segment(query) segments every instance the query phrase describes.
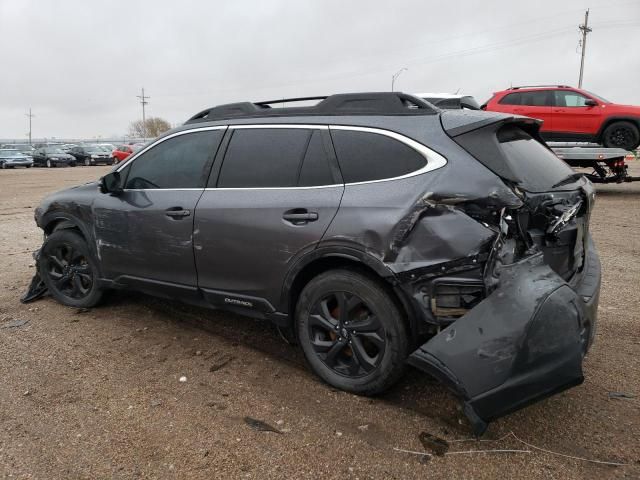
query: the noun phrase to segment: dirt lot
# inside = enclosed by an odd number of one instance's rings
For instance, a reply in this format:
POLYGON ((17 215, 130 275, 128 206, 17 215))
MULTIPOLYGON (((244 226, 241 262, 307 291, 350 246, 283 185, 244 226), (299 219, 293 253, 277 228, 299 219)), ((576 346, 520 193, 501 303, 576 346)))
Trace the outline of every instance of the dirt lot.
MULTIPOLYGON (((469 438, 469 430, 454 398, 436 383, 415 370, 387 395, 376 399, 362 398, 331 389, 307 371, 301 353, 284 343, 272 326, 250 319, 183 306, 130 293, 113 294, 100 307, 83 313, 60 305, 48 298, 25 306, 18 301, 33 273, 32 251, 38 247, 42 237, 33 220, 33 209, 46 193, 100 176, 108 167, 0 171, 0 477, 5 478, 361 478, 640 478, 640 218, 640 183, 599 187, 592 228, 603 262, 604 275, 596 342, 585 364, 585 384, 492 423, 484 439, 499 439, 511 431, 527 442, 564 454, 625 463, 623 467, 604 466, 538 452, 460 454, 422 461, 420 456, 394 451, 394 447, 423 452, 417 435, 423 430, 448 439, 469 438), (265 421, 281 430, 283 434, 255 431, 244 422, 246 416, 265 421), (635 394, 636 398, 610 398, 609 391, 635 394), (29 323, 8 328, 16 320, 29 323)), ((527 448, 512 438, 491 442, 452 443, 452 450, 527 448)), ((633 172, 640 176, 640 165, 634 161, 633 172)))

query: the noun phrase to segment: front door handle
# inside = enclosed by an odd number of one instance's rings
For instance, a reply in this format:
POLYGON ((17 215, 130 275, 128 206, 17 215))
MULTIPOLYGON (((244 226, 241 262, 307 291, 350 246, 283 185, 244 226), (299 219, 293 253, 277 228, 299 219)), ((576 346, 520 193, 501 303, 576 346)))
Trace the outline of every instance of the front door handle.
POLYGON ((189 216, 191 214, 190 210, 184 209, 181 207, 172 207, 174 208, 170 208, 165 211, 166 216, 168 216, 172 218, 181 218, 189 216))
POLYGON ((317 212, 309 212, 305 209, 296 209, 285 212, 283 215, 283 219, 295 225, 300 225, 305 224, 309 222, 317 221, 319 217, 317 212))

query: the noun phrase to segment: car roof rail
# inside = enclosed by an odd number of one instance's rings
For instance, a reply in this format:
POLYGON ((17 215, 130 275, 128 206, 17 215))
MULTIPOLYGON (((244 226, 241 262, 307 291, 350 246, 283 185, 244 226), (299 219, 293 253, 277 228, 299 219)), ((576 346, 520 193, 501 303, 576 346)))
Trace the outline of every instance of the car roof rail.
POLYGON ((328 96, 300 97, 257 102, 243 102, 220 105, 201 111, 187 120, 186 124, 227 119, 259 117, 290 116, 319 116, 342 115, 431 115, 441 111, 419 97, 400 92, 371 92, 369 93, 358 93, 336 94, 328 96), (274 105, 309 101, 321 100, 314 106, 274 107, 274 105))
POLYGON ((524 88, 547 88, 551 87, 564 88, 574 88, 568 85, 554 85, 550 84, 548 85, 529 85, 513 86, 508 88, 507 90, 516 90, 524 88))

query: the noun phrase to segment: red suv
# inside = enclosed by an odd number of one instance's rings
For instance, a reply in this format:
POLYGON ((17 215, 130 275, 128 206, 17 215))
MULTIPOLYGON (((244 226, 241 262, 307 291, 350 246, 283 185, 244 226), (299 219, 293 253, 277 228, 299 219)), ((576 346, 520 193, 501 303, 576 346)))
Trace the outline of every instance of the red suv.
POLYGON ((584 90, 561 85, 555 86, 532 86, 514 87, 496 93, 482 108, 488 111, 492 111, 517 114, 544 120, 540 133, 547 141, 582 141, 599 143, 607 147, 615 147, 630 150, 637 148, 640 142, 640 107, 636 106, 614 104, 594 94, 584 90))
POLYGON ((138 150, 138 147, 131 145, 120 145, 114 150, 111 155, 114 160, 117 160, 118 163, 122 161, 138 150))

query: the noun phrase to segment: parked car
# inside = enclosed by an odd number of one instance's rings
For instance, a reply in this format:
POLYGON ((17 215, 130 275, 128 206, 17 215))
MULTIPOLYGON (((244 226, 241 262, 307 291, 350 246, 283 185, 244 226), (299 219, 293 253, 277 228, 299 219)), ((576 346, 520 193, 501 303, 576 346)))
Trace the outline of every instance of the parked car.
POLYGON ((71 155, 76 159, 78 163, 84 164, 85 166, 103 164, 111 164, 116 163, 111 156, 112 155, 100 147, 95 145, 81 146, 72 147, 68 152, 71 155))
POLYGON ((2 148, 4 149, 0 149, 0 168, 4 169, 8 168, 21 167, 31 168, 33 164, 33 158, 18 151, 14 149, 6 149, 2 148))
POLYGON ((117 162, 121 162, 127 158, 136 151, 136 147, 132 145, 119 145, 112 153, 112 158, 117 159, 117 162))
POLYGON ((616 104, 588 91, 564 85, 549 85, 547 86, 532 86, 514 87, 498 92, 483 106, 484 110, 524 115, 543 120, 541 134, 545 140, 567 142, 575 141, 599 143, 606 147, 622 148, 626 150, 635 150, 640 143, 640 106, 636 106, 616 104))
POLYGON ((58 147, 42 147, 36 149, 33 154, 34 165, 45 166, 49 168, 61 166, 76 166, 76 159, 71 155, 65 152, 58 147))
POLYGON ((64 144, 60 146, 60 149, 66 153, 70 153, 68 152, 73 148, 79 146, 76 144, 64 144))
MULTIPOLYGON (((53 298, 66 305, 80 308, 96 306, 107 288, 135 290, 270 320, 296 338, 314 372, 330 385, 358 394, 376 394, 394 385, 408 363, 439 378, 458 395, 477 434, 484 432, 488 421, 583 382, 582 361, 594 338, 601 268, 588 228, 595 197, 593 185, 555 156, 538 136, 539 122, 530 118, 481 111, 439 110, 418 97, 397 92, 331 95, 312 107, 269 108, 271 103, 242 103, 208 108, 138 151, 98 181, 46 196, 34 214, 46 238, 37 258, 37 270, 53 298)), ((30 299, 43 290, 35 287, 25 298, 30 299)))
POLYGON ((16 143, 14 144, 3 144, 0 148, 16 150, 29 156, 33 153, 34 149, 30 144, 24 143, 16 143))
POLYGON ((116 147, 116 146, 112 144, 106 143, 99 143, 95 145, 101 148, 110 153, 117 148, 116 147))
POLYGON ((437 107, 444 109, 457 109, 480 110, 480 105, 473 96, 467 95, 444 93, 419 93, 414 95, 424 99, 437 107))

